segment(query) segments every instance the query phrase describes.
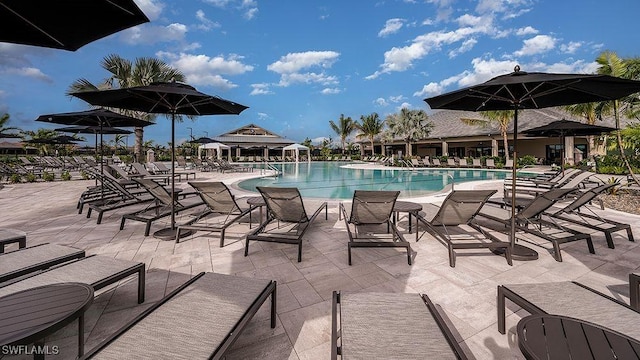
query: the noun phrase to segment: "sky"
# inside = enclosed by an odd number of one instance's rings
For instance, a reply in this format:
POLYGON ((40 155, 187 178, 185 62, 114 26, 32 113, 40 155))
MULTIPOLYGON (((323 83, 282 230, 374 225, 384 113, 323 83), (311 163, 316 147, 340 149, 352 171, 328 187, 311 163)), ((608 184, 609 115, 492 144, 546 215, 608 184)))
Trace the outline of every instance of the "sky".
MULTIPOLYGON (((87 110, 89 104, 64 94, 75 80, 83 78, 98 84, 110 74, 99 65, 106 56, 115 54, 132 61, 139 57, 157 57, 184 73, 188 84, 207 94, 214 95, 248 106, 240 115, 203 116, 176 124, 177 144, 191 137, 216 136, 251 123, 298 142, 308 138, 316 143, 327 136, 339 142, 339 137, 329 126, 329 120, 337 122, 341 114, 356 120, 375 111, 383 119, 405 107, 432 112, 424 98, 476 84, 509 72, 518 64, 523 72, 593 73, 597 67, 594 60, 603 50, 614 51, 621 57, 640 57, 640 38, 636 25, 640 4, 638 0, 416 0, 318 0, 135 0, 151 21, 88 44, 75 52, 4 43, 0 43, 0 112, 11 115, 8 125, 27 130, 56 127, 33 121, 41 114, 87 110)), ((164 145, 170 140, 170 120, 160 115, 155 125, 145 128, 145 139, 164 145)))

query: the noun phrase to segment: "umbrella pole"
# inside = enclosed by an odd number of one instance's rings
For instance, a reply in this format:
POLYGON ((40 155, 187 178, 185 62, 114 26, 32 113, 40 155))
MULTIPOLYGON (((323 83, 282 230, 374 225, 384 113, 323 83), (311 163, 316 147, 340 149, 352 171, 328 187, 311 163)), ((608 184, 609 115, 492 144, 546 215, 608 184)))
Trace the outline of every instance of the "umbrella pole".
MULTIPOLYGON (((513 157, 511 196, 511 229, 509 237, 511 248, 512 259, 524 261, 529 260, 536 260, 538 257, 538 253, 534 250, 524 246, 515 243, 516 241, 516 191, 517 161, 518 119, 518 104, 515 105, 514 118, 513 157)), ((505 149, 505 153, 508 153, 508 149, 505 149)))
MULTIPOLYGON (((103 178, 104 180, 104 172, 103 153, 103 122, 101 118, 100 120, 100 166, 101 182, 103 178)), ((101 195, 103 201, 104 199, 104 181, 101 185, 101 195)))

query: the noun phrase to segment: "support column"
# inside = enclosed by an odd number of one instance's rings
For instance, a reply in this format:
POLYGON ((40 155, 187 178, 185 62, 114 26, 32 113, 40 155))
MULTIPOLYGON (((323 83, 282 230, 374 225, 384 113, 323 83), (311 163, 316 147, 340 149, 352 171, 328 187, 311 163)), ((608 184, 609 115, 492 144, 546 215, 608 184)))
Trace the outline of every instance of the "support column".
POLYGON ((491 154, 492 157, 497 157, 499 153, 498 150, 498 142, 496 139, 492 139, 491 141, 491 145, 492 149, 491 154))
POLYGON ((564 149, 565 163, 569 165, 573 165, 574 163, 574 149, 575 145, 573 136, 566 136, 565 138, 564 145, 564 149))
POLYGON ((448 143, 446 141, 442 141, 441 145, 442 147, 442 156, 448 156, 448 143))

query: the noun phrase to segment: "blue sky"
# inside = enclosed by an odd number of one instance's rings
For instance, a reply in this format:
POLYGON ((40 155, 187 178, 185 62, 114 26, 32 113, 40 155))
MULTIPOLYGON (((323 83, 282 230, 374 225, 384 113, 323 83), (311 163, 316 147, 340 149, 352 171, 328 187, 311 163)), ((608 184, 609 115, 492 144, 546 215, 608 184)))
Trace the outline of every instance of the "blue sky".
MULTIPOLYGON (((89 106, 81 100, 65 96, 65 91, 74 80, 84 77, 97 84, 109 74, 98 65, 105 56, 115 54, 131 60, 137 57, 156 57, 183 71, 189 84, 205 93, 222 97, 250 107, 238 116, 204 116, 178 124, 176 130, 178 142, 190 136, 215 136, 252 122, 293 140, 337 138, 329 126, 329 120, 337 121, 341 114, 357 119, 375 111, 383 118, 405 107, 430 111, 423 98, 478 83, 508 72, 518 63, 524 71, 591 73, 597 68, 593 61, 601 51, 612 50, 622 57, 640 57, 640 43, 636 24, 640 0, 482 0, 470 1, 451 0, 315 1, 293 0, 135 0, 152 22, 121 32, 87 45, 75 52, 0 43, 0 111, 11 115, 10 125, 28 129, 50 126, 32 121, 41 114, 84 110, 89 106)), ((170 121, 160 116, 156 125, 145 128, 145 138, 164 144, 169 140, 170 121)))

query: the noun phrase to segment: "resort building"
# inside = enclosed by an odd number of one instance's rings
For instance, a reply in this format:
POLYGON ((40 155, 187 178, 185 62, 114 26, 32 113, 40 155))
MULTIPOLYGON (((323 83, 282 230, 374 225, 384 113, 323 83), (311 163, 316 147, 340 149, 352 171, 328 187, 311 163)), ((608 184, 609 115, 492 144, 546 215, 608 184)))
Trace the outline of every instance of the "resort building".
MULTIPOLYGON (((434 124, 428 138, 420 140, 412 144, 412 156, 429 156, 479 157, 484 156, 504 156, 503 138, 499 128, 496 124, 488 121, 477 112, 450 110, 442 110, 429 115, 429 121, 434 124), (469 125, 464 119, 486 121, 485 125, 469 125)), ((604 152, 603 141, 598 141, 595 149, 589 149, 587 137, 566 137, 563 145, 560 138, 537 137, 533 138, 524 136, 522 131, 545 125, 557 120, 565 119, 581 122, 585 122, 557 108, 529 109, 519 112, 518 127, 518 156, 533 155, 545 164, 559 163, 563 152, 567 163, 577 162, 593 154, 598 154, 604 152)), ((379 140, 374 143, 375 153, 389 155, 406 155, 405 144, 402 139, 396 139, 390 143, 383 143, 379 140)), ((371 154, 371 147, 368 140, 362 139, 360 143, 363 154, 371 154)), ((512 150, 513 134, 513 122, 510 122, 507 135, 510 151, 512 150)), ((606 126, 615 127, 613 119, 604 119, 596 124, 606 126)))
POLYGON ((212 138, 214 140, 231 147, 232 155, 237 158, 252 156, 259 156, 267 158, 270 156, 282 156, 282 149, 286 146, 296 143, 296 141, 285 138, 268 130, 254 124, 249 124, 212 138))

